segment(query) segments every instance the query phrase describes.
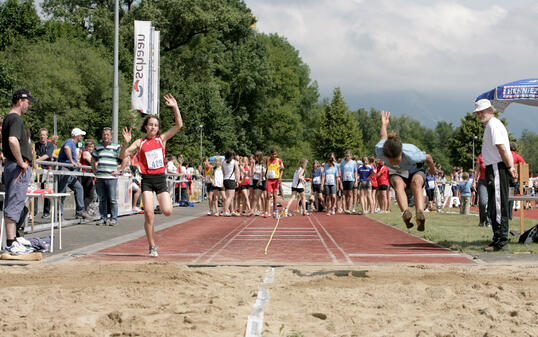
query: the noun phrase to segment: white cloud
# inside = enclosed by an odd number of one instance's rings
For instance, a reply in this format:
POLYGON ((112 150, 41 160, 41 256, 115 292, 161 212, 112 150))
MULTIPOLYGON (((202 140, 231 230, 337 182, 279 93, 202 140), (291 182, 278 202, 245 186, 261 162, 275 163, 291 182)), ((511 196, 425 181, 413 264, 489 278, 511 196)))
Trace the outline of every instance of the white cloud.
POLYGON ((469 91, 479 93, 504 82, 535 76, 535 56, 538 52, 538 33, 535 29, 535 19, 538 15, 538 5, 534 2, 512 1, 509 6, 499 1, 468 5, 466 1, 422 1, 386 0, 374 1, 330 0, 304 1, 295 0, 283 1, 267 1, 247 0, 247 4, 258 17, 258 30, 269 33, 275 32, 285 37, 298 49, 303 60, 310 66, 313 79, 318 80, 323 95, 327 95, 334 87, 339 86, 348 91, 373 92, 399 90, 414 90, 425 93, 442 90, 451 90, 459 93, 469 91))

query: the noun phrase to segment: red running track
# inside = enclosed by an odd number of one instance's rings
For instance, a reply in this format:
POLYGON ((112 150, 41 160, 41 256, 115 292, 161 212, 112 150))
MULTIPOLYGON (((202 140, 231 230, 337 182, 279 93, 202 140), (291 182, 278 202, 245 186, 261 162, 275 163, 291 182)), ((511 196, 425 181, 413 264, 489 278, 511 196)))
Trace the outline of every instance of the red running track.
POLYGON ((276 219, 256 217, 202 217, 157 231, 155 235, 159 251, 159 259, 149 258, 147 242, 145 236, 104 249, 85 257, 93 260, 116 261, 130 261, 151 260, 172 261, 195 265, 214 265, 227 264, 256 265, 323 264, 346 265, 369 263, 474 263, 469 258, 364 216, 350 215, 341 215, 327 216, 323 213, 317 213, 310 216, 298 216, 282 218, 265 256, 264 249, 276 224, 276 219))

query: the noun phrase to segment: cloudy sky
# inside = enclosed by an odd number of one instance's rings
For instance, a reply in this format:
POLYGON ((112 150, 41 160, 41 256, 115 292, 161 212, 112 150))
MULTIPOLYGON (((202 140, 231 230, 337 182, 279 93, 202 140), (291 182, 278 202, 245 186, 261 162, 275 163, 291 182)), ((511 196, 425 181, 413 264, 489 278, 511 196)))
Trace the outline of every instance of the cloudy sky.
MULTIPOLYGON (((434 127, 438 120, 447 120, 457 126, 466 112, 472 110, 475 97, 499 84, 537 76, 538 32, 535 21, 538 16, 538 1, 520 0, 465 1, 459 0, 320 0, 246 0, 246 4, 258 18, 257 30, 267 33, 276 33, 287 38, 311 69, 311 77, 319 83, 321 97, 330 97, 335 87, 340 87, 351 109, 366 108, 387 109, 397 115, 406 114, 422 122, 425 126, 434 127)), ((512 103, 505 113, 510 130, 517 138, 525 128, 536 132, 536 123, 529 124, 529 119, 537 120, 538 109, 512 103)))

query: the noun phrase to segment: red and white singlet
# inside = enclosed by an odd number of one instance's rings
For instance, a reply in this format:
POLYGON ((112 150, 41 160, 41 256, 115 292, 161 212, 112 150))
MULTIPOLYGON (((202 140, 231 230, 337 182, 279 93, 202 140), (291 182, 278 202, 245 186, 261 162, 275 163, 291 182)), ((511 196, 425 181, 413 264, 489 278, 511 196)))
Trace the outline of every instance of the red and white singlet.
POLYGON ((138 156, 141 174, 154 174, 165 173, 166 168, 164 159, 165 157, 165 149, 163 141, 161 136, 157 136, 151 139, 146 138, 141 140, 140 146, 140 150, 138 156))

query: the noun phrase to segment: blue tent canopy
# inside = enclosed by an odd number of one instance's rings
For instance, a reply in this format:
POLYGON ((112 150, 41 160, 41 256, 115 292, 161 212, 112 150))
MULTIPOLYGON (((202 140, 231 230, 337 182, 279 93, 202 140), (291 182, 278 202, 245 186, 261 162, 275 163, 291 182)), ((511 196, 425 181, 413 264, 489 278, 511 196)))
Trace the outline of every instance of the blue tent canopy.
POLYGON ((504 84, 493 89, 478 96, 475 101, 482 99, 488 99, 491 101, 492 105, 496 111, 503 112, 510 103, 517 103, 534 106, 538 106, 538 78, 532 78, 530 79, 526 79, 504 84))

